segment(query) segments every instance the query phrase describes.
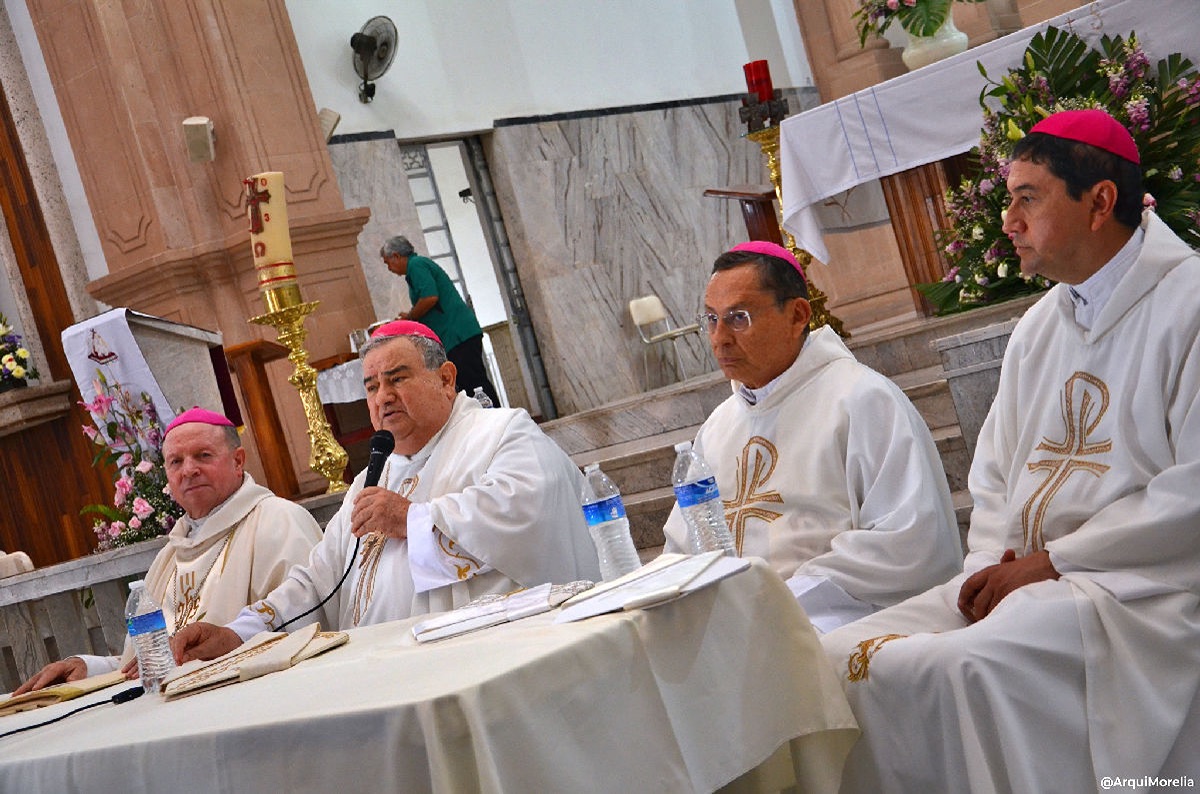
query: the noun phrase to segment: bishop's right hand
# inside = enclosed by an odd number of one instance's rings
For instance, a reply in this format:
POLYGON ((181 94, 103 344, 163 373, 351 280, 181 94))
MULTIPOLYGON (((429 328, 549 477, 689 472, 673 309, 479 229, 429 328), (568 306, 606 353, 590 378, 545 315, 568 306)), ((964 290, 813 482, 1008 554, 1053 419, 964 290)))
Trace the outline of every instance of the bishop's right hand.
POLYGON ((48 664, 13 692, 13 697, 24 694, 28 692, 42 689, 47 686, 73 681, 80 680, 87 677, 87 667, 85 661, 75 656, 48 664))
POLYGON ((177 664, 198 659, 207 661, 219 657, 241 645, 242 639, 231 629, 204 622, 195 622, 184 627, 169 639, 171 648, 177 664))

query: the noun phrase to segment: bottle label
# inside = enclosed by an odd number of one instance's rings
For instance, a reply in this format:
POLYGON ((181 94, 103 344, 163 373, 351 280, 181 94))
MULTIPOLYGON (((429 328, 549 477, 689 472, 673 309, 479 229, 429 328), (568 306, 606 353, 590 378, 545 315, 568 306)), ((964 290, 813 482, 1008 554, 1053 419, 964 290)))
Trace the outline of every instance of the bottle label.
POLYGON ((678 504, 681 508, 685 508, 700 504, 719 497, 719 491, 714 477, 710 477, 697 481, 673 486, 678 504))
POLYGON ((591 526, 626 517, 626 513, 620 495, 582 506, 587 525, 591 526))
POLYGON ((129 635, 134 636, 166 628, 165 618, 161 610, 156 610, 149 613, 127 618, 127 626, 129 635))

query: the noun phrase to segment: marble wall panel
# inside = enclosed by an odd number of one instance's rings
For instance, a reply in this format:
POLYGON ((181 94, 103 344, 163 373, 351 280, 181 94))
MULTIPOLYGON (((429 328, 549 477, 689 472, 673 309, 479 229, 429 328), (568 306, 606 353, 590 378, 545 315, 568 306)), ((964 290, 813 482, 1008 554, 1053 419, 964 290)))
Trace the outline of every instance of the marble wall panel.
MULTIPOLYGON (((700 307, 711 260, 747 235, 738 204, 702 196, 705 188, 768 182, 759 146, 745 140, 736 100, 705 103, 499 126, 488 141, 489 163, 559 415, 567 415, 625 398, 646 388, 642 373, 642 344, 627 312, 628 300, 654 291, 660 295, 677 324, 688 323, 700 307)), ((716 368, 705 338, 687 336, 679 348, 686 368, 692 376, 716 368)), ((669 351, 656 356, 649 386, 659 386, 673 378, 673 360, 669 351)), ((791 91, 793 113, 817 104, 814 90, 791 91)))
POLYGON ((389 136, 362 140, 334 141, 328 146, 334 172, 347 207, 368 207, 371 211, 371 217, 358 238, 357 251, 369 292, 376 320, 389 319, 410 308, 405 280, 389 272, 379 259, 379 249, 385 240, 394 235, 404 235, 421 247, 423 238, 420 221, 402 164, 400 148, 395 138, 389 136))
MULTIPOLYGON (((721 252, 746 237, 745 225, 737 202, 703 197, 705 188, 768 182, 760 149, 745 138, 736 101, 714 101, 709 103, 502 125, 484 139, 489 166, 559 416, 564 416, 610 403, 674 381, 676 365, 670 348, 651 351, 649 380, 642 373, 643 346, 627 313, 628 300, 654 291, 662 298, 676 324, 688 324, 700 308, 711 262, 721 252)), ((358 253, 377 320, 409 308, 404 281, 388 273, 377 258, 380 244, 395 233, 422 240, 421 223, 402 166, 399 143, 391 136, 348 136, 329 145, 330 158, 347 207, 368 207, 372 217, 358 240, 358 253)), ((897 264, 889 225, 877 228, 855 238, 836 268, 815 263, 812 275, 830 296, 830 305, 852 330, 914 314, 902 272, 897 264)), ((716 370, 706 339, 695 334, 679 342, 684 365, 690 377, 716 370)), ((817 103, 810 89, 790 92, 791 109, 796 113, 817 103)))

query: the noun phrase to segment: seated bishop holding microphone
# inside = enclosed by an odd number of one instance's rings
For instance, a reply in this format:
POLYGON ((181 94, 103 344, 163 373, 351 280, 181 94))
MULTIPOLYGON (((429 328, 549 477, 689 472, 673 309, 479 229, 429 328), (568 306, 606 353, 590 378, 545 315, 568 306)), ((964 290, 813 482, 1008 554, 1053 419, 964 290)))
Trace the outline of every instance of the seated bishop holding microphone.
POLYGON ((196 622, 171 638, 177 662, 219 657, 261 631, 277 630, 332 595, 331 599, 292 626, 319 621, 323 627, 341 630, 461 607, 482 595, 505 594, 522 587, 599 578, 598 558, 580 511, 581 472, 522 409, 483 409, 476 400, 455 391, 455 370, 435 332, 420 323, 400 319, 378 327, 361 351, 368 407, 374 429, 391 431, 396 446, 383 464, 377 485, 366 486, 367 470, 358 475, 306 564, 296 566, 281 585, 224 626, 196 622))

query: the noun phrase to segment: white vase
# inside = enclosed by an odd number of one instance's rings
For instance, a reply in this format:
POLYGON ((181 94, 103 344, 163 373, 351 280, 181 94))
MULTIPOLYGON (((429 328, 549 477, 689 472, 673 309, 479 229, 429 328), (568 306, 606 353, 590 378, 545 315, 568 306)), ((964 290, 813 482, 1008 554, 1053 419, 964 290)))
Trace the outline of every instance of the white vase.
POLYGON ((948 14, 944 22, 931 36, 923 37, 908 33, 908 43, 902 51, 902 59, 909 71, 965 51, 968 46, 968 36, 956 28, 953 22, 952 15, 948 14))

